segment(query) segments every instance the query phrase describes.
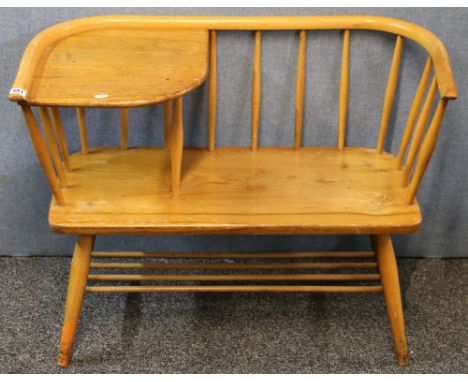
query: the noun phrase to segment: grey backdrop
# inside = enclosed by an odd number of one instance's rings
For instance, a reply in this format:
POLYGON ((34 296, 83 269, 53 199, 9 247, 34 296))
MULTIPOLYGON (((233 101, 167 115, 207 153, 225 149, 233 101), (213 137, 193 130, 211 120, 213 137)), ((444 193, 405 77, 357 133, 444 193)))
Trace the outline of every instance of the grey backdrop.
MULTIPOLYGON (((0 13, 0 92, 2 96, 0 104, 0 255, 55 255, 70 254, 75 237, 51 234, 47 222, 47 216, 50 192, 36 159, 19 108, 6 100, 23 51, 31 38, 41 30, 58 22, 85 16, 103 14, 171 14, 175 15, 212 14, 222 15, 365 14, 384 15, 408 20, 426 26, 441 38, 449 51, 459 91, 459 100, 450 104, 435 154, 418 195, 424 216, 423 228, 416 234, 395 236, 397 255, 404 256, 462 257, 467 255, 468 193, 466 185, 468 154, 467 103, 468 9, 397 9, 387 8, 233 9, 228 8, 78 9, 69 8, 9 9, 1 8, 0 13)), ((351 36, 351 60, 350 97, 347 140, 350 145, 375 145, 387 75, 395 38, 379 32, 352 32, 351 36)), ((293 141, 294 93, 297 38, 294 32, 269 32, 264 34, 264 46, 262 56, 262 101, 260 135, 260 145, 291 145, 293 141)), ((252 64, 252 32, 221 32, 219 39, 219 102, 217 145, 248 145, 250 134, 250 88, 252 64)), ((341 36, 339 32, 309 32, 304 144, 309 145, 335 145, 337 131, 337 101, 341 52, 341 36)), ((97 239, 96 248, 158 250, 287 250, 363 248, 368 246, 367 237, 303 236, 230 237, 110 236, 97 239)), ((402 79, 398 88, 386 148, 395 152, 425 59, 422 49, 414 43, 407 41, 402 61, 402 79)), ((185 105, 185 138, 187 146, 206 146, 206 121, 207 87, 203 86, 187 98, 185 105)), ((130 111, 130 144, 162 145, 160 106, 130 111)), ((116 111, 92 110, 89 114, 89 142, 93 145, 118 145, 118 117, 116 111)), ((66 131, 72 151, 79 149, 79 143, 74 113, 65 112, 66 131)))

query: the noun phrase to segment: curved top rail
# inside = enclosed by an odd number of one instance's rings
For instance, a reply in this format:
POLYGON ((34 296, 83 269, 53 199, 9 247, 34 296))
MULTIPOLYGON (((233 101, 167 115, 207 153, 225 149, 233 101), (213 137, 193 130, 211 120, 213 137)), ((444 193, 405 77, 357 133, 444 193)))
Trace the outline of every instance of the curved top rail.
POLYGON ((401 20, 385 17, 361 15, 357 16, 161 16, 111 15, 82 18, 69 21, 50 27, 39 33, 30 43, 24 52, 14 84, 9 96, 10 101, 23 101, 28 102, 28 93, 33 83, 35 69, 44 51, 53 44, 68 36, 87 31, 107 29, 152 29, 167 30, 171 29, 186 30, 315 30, 348 29, 376 30, 395 34, 414 40, 426 49, 433 63, 441 97, 447 99, 455 99, 457 95, 457 90, 452 72, 448 54, 442 42, 430 31, 418 25, 401 20))

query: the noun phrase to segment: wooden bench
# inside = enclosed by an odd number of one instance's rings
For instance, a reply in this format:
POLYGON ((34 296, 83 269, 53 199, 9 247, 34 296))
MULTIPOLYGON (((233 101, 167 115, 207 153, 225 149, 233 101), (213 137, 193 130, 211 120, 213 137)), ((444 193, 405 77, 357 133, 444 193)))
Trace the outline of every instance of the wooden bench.
POLYGON ((37 35, 25 50, 9 99, 21 105, 38 158, 53 192, 48 220, 54 232, 79 235, 72 260, 58 364, 64 366, 68 364, 84 292, 384 292, 399 364, 406 365, 408 360, 397 267, 389 234, 415 232, 421 224, 421 212, 415 196, 435 146, 447 102, 458 97, 445 47, 432 33, 421 27, 404 21, 372 16, 216 17, 102 16, 69 21, 49 28, 37 35), (289 253, 177 253, 93 252, 94 238, 100 234, 370 234, 374 252, 289 253), (395 35, 395 46, 383 101, 378 140, 373 148, 346 146, 346 137, 349 73, 350 34, 359 29, 381 31, 395 35), (252 91, 251 147, 215 148, 217 96, 217 33, 220 29, 255 31, 252 91), (296 30, 298 34, 295 121, 290 123, 295 145, 289 148, 258 147, 261 88, 261 57, 262 35, 271 30, 296 30), (337 143, 335 147, 303 147, 302 134, 306 70, 306 39, 311 30, 343 30, 343 36, 338 106, 337 143), (393 154, 383 151, 398 77, 404 39, 410 39, 420 44, 429 54, 409 111, 398 153, 393 154), (209 77, 207 149, 185 149, 183 143, 183 96, 203 83, 209 77), (128 147, 129 107, 164 104, 164 147, 128 147), (86 108, 119 108, 121 115, 121 147, 89 148, 87 137, 86 108), (76 107, 82 152, 69 153, 58 107, 76 107), (42 131, 33 112, 33 106, 38 108, 42 131))

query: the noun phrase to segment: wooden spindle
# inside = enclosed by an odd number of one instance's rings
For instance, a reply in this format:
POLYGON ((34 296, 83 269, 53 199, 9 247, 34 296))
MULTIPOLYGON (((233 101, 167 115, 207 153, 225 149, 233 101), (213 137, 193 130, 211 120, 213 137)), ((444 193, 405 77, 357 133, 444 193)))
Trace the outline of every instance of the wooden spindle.
POLYGON ((436 145, 437 138, 446 107, 447 103, 447 99, 441 99, 439 102, 430 126, 423 141, 415 168, 415 170, 409 187, 408 200, 409 205, 413 203, 418 188, 428 164, 436 145))
POLYGON ((22 110, 29 130, 33 145, 39 161, 44 171, 57 203, 60 205, 64 205, 64 199, 61 191, 59 182, 56 176, 52 162, 45 142, 42 136, 38 125, 30 106, 26 105, 21 105, 22 110))
POLYGON ((68 148, 66 138, 64 133, 63 126, 58 107, 50 107, 50 114, 52 118, 52 124, 54 128, 56 133, 59 146, 62 156, 66 170, 70 171, 71 167, 68 148))
POLYGON ((299 36, 299 43, 297 65, 296 92, 296 108, 295 131, 295 141, 294 146, 295 150, 300 150, 302 143, 303 116, 304 104, 305 82, 306 56, 306 31, 301 29, 299 36))
POLYGON ((173 120, 171 132, 170 136, 171 156, 172 189, 173 194, 178 194, 180 189, 181 171, 182 164, 183 144, 183 108, 182 97, 174 99, 173 106, 173 120))
POLYGON ((128 108, 123 108, 121 109, 120 110, 120 117, 121 137, 121 149, 123 150, 127 150, 128 148, 128 108))
POLYGON ((342 59, 342 63, 340 83, 339 105, 338 132, 338 146, 339 150, 343 150, 345 146, 346 129, 347 119, 348 98, 349 88, 349 57, 350 35, 350 31, 345 29, 343 38, 342 59))
POLYGON ((208 146, 210 151, 213 151, 215 148, 215 139, 216 119, 217 97, 217 42, 216 31, 210 31, 210 73, 209 82, 208 105, 208 146))
POLYGON ((51 121, 47 108, 42 105, 39 109, 39 114, 45 135, 48 148, 52 159, 62 187, 66 187, 67 185, 66 177, 64 167, 60 157, 60 155, 51 121))
POLYGON ((87 134, 86 119, 85 109, 83 108, 77 108, 77 116, 79 131, 82 149, 82 154, 87 154, 89 153, 88 142, 87 134))
POLYGON ((169 149, 170 147, 171 126, 171 102, 173 102, 169 100, 169 101, 164 102, 164 145, 165 149, 169 149))
POLYGON ((175 269, 179 270, 184 269, 225 270, 229 269, 234 270, 289 269, 304 269, 325 270, 348 269, 377 269, 377 262, 352 262, 346 263, 342 262, 326 263, 322 262, 312 263, 247 263, 170 263, 142 263, 120 262, 116 263, 106 262, 91 262, 91 269, 154 269, 175 269))
POLYGON ((383 106, 381 121, 380 125, 380 129, 377 146, 377 154, 383 154, 384 146, 388 128, 388 125, 390 118, 392 110, 395 92, 398 80, 398 76, 400 67, 401 55, 403 44, 403 36, 397 36, 394 52, 387 84, 383 106))
POLYGON ((432 66, 432 62, 430 58, 428 58, 419 84, 411 106, 405 128, 400 146, 399 151, 397 158, 397 169, 400 170, 402 166, 404 156, 406 152, 409 140, 413 132, 417 117, 419 113, 425 92, 427 87, 432 66))
POLYGON ((428 94, 415 129, 414 135, 412 139, 409 151, 403 171, 402 185, 407 187, 410 172, 417 154, 423 134, 426 128, 429 118, 432 106, 436 94, 437 88, 437 84, 435 76, 431 84, 428 94))
POLYGON ((222 286, 216 285, 212 286, 204 285, 179 285, 175 286, 171 285, 160 286, 86 286, 86 292, 95 293, 130 293, 141 292, 145 293, 152 292, 166 293, 177 292, 188 292, 192 293, 199 292, 215 292, 219 293, 228 292, 260 292, 267 293, 271 292, 276 293, 284 292, 291 293, 318 293, 322 292, 333 293, 379 293, 383 290, 382 286, 328 286, 322 285, 318 286, 300 285, 230 285, 222 286))
POLYGON ((252 150, 256 150, 258 146, 258 134, 259 126, 260 106, 261 84, 261 31, 256 31, 255 36, 254 68, 253 76, 252 95, 252 129, 251 146, 252 150))
POLYGON ((377 274, 346 274, 342 273, 332 274, 244 274, 224 274, 220 275, 206 274, 124 274, 90 274, 87 280, 94 281, 176 281, 180 282, 195 281, 216 281, 220 282, 233 281, 379 281, 381 277, 377 274))

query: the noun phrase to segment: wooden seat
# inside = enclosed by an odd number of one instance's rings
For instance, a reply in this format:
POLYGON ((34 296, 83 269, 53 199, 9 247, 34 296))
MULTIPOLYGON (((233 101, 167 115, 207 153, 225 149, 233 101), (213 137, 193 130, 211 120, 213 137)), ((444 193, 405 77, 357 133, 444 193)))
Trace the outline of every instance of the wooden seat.
POLYGON ((25 51, 9 98, 22 108, 35 151, 53 193, 48 223, 55 232, 79 235, 72 259, 58 363, 65 367, 69 362, 84 292, 383 292, 397 357, 401 366, 409 363, 397 266, 390 234, 416 232, 422 220, 416 194, 434 150, 448 101, 458 97, 447 52, 442 42, 427 29, 401 20, 371 16, 223 17, 100 16, 69 21, 49 28, 35 36, 25 51), (92 252, 96 234, 370 234, 372 252, 264 253, 260 254, 196 253, 92 252), (395 35, 394 55, 389 63, 387 85, 382 98, 382 111, 375 148, 349 147, 346 141, 349 97, 351 40, 359 29, 384 32, 395 35), (253 69, 244 75, 251 77, 251 135, 249 148, 216 148, 218 85, 218 61, 217 34, 218 30, 253 31, 253 69), (273 30, 295 30, 298 38, 294 120, 289 125, 295 143, 286 148, 259 147, 262 88, 262 35, 273 30), (303 147, 304 106, 307 74, 307 36, 315 30, 343 30, 337 105, 337 141, 335 147, 303 147), (385 151, 405 39, 413 40, 424 48, 428 56, 420 77, 415 79, 415 92, 397 151, 392 154, 385 151), (203 83, 208 74, 207 148, 184 148, 183 96, 203 83), (131 130, 129 107, 163 104, 164 120, 158 125, 164 133, 164 147, 128 147, 128 137, 131 130), (120 147, 93 148, 88 144, 86 111, 88 107, 120 108, 120 147), (70 153, 59 107, 76 107, 81 152, 70 153), (40 124, 32 110, 39 108, 40 124))
POLYGON ((333 148, 309 148, 299 151, 277 148, 263 148, 253 151, 248 148, 219 148, 212 152, 201 149, 185 149, 182 170, 182 184, 179 194, 174 196, 171 189, 170 160, 167 152, 161 149, 137 148, 123 151, 115 148, 93 149, 87 156, 77 153, 71 156, 71 170, 68 174, 68 187, 63 191, 66 202, 63 206, 53 202, 50 209, 49 222, 54 230, 66 233, 112 232, 137 233, 285 233, 373 233, 377 232, 404 233, 416 231, 422 221, 418 203, 408 205, 406 191, 402 184, 402 173, 396 169, 396 158, 389 154, 377 156, 375 149, 347 148, 343 153, 333 148))

